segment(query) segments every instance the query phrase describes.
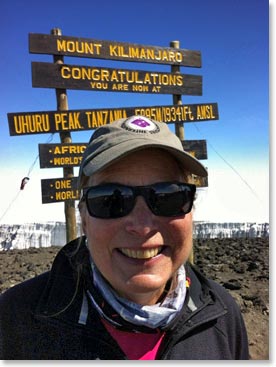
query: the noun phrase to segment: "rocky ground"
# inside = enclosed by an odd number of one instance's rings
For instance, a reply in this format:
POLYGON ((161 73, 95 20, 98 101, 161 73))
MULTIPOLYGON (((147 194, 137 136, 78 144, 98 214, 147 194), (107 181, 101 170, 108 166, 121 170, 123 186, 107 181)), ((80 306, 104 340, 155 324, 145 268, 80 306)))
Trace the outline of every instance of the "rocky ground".
MULTIPOLYGON (((208 276, 223 285, 233 296, 241 308, 248 332, 249 340, 250 358, 253 360, 269 360, 269 244, 268 239, 254 238, 256 239, 239 239, 227 238, 223 239, 199 240, 195 241, 194 254, 194 263, 208 276)), ((20 282, 50 269, 54 257, 61 247, 49 247, 47 248, 31 248, 27 250, 11 250, 0 253, 0 293, 20 282)))

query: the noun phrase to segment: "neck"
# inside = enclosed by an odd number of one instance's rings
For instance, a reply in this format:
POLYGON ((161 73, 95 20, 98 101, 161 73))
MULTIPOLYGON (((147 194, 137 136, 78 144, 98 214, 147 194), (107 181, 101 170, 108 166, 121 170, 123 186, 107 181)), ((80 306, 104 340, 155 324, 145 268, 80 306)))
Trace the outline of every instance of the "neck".
POLYGON ((149 305, 153 305, 157 303, 162 299, 165 297, 163 297, 164 291, 162 290, 158 290, 158 292, 136 293, 138 292, 131 294, 120 294, 118 295, 130 301, 143 306, 149 305))
POLYGON ((169 280, 164 287, 161 288, 156 291, 150 292, 142 292, 140 293, 136 291, 131 294, 117 294, 120 296, 130 301, 143 306, 148 305, 153 305, 157 303, 162 303, 162 302, 166 297, 168 293, 172 290, 176 283, 176 281, 175 276, 174 278, 169 280))

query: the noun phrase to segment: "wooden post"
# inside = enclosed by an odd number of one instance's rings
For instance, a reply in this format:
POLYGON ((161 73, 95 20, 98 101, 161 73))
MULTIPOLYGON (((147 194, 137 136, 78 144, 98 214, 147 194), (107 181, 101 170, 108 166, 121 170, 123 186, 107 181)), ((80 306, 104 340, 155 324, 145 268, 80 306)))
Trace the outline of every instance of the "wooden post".
MULTIPOLYGON (((180 139, 182 142, 184 139, 184 123, 179 123, 175 124, 175 132, 176 134, 180 139)), ((182 105, 182 96, 180 95, 173 95, 173 104, 180 105, 182 105)), ((180 66, 176 65, 172 65, 171 68, 171 72, 174 73, 180 73, 180 66)), ((171 41, 170 43, 170 47, 176 48, 180 49, 180 45, 179 41, 171 41)), ((189 256, 188 261, 193 264, 194 262, 194 256, 193 249, 192 249, 189 256)))
MULTIPOLYGON (((75 202, 74 200, 66 200, 64 203, 65 218, 66 224, 66 241, 69 242, 77 237, 76 223, 75 202)), ((57 110, 64 111, 68 110, 68 101, 66 89, 56 89, 57 110)), ((61 143, 72 143, 71 134, 70 132, 60 132, 60 137, 61 143)), ((74 172, 73 167, 64 167, 63 172, 64 178, 70 178, 74 177, 74 172)), ((63 64, 64 62, 63 56, 54 55, 54 63, 63 64)), ((57 28, 51 29, 51 34, 56 35, 62 35, 61 30, 57 28)))
MULTIPOLYGON (((179 123, 175 124, 175 132, 178 137, 182 140, 184 140, 184 124, 182 123, 179 123)), ((180 105, 182 105, 182 96, 180 95, 173 95, 173 104, 180 105)), ((172 65, 171 68, 171 72, 174 73, 180 73, 180 66, 176 65, 172 65)), ((176 48, 180 49, 180 45, 179 41, 171 41, 170 43, 170 47, 176 48)))

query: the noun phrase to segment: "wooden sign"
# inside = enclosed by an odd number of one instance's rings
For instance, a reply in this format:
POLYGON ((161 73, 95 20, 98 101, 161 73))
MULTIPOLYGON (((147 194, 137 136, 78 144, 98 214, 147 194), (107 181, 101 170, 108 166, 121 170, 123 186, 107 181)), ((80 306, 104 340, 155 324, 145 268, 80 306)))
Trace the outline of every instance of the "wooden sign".
POLYGON ((183 140, 182 143, 183 149, 193 156, 194 157, 200 160, 208 159, 207 158, 207 149, 206 140, 183 140))
POLYGON ((102 109, 76 110, 60 111, 32 112, 26 112, 8 113, 8 119, 10 132, 10 136, 19 135, 49 133, 72 131, 92 130, 121 118, 126 118, 135 115, 142 115, 157 121, 162 121, 166 123, 177 123, 216 120, 219 118, 217 103, 208 103, 204 104, 175 105, 159 106, 151 106, 102 109))
POLYGON ((79 190, 77 190, 77 183, 78 177, 74 177, 72 178, 63 178, 45 179, 41 180, 42 198, 42 203, 44 204, 48 203, 61 202, 71 200, 78 200, 80 195, 79 190))
POLYGON ((167 64, 192 67, 201 67, 201 53, 198 51, 194 51, 183 49, 177 49, 169 47, 149 46, 112 41, 97 40, 88 38, 83 38, 64 36, 41 34, 35 34, 29 33, 29 53, 61 55, 79 57, 118 60, 130 62, 138 62, 160 64, 167 64))
MULTIPOLYGON (((87 146, 87 143, 71 143, 69 144, 39 144, 39 152, 40 168, 51 168, 70 167, 79 166, 82 159, 83 153, 87 146)), ((187 140, 182 142, 183 148, 189 153, 198 159, 207 159, 206 140, 187 140)))
POLYGON ((40 168, 51 168, 66 167, 70 167, 79 166, 81 162, 83 153, 87 146, 87 143, 72 143, 68 144, 39 144, 39 150, 40 168))
POLYGON ((202 95, 202 76, 198 75, 135 70, 106 68, 89 66, 62 64, 58 64, 39 62, 32 62, 32 87, 54 88, 99 91, 125 92, 140 93, 167 94, 190 95, 202 95))

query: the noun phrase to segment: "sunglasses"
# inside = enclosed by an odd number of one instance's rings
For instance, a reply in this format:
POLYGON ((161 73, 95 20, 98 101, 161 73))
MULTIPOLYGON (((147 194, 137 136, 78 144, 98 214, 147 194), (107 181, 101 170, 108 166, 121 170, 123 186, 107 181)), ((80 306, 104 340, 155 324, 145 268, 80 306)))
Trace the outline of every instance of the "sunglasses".
POLYGON ((102 184, 103 185, 88 187, 83 189, 83 195, 81 201, 85 201, 90 216, 98 218, 109 219, 124 217, 130 213, 134 208, 137 196, 142 196, 153 214, 157 216, 171 217, 183 215, 189 213, 192 208, 196 190, 196 186, 192 184, 176 182, 161 182, 146 186, 129 186, 112 183, 102 184))

